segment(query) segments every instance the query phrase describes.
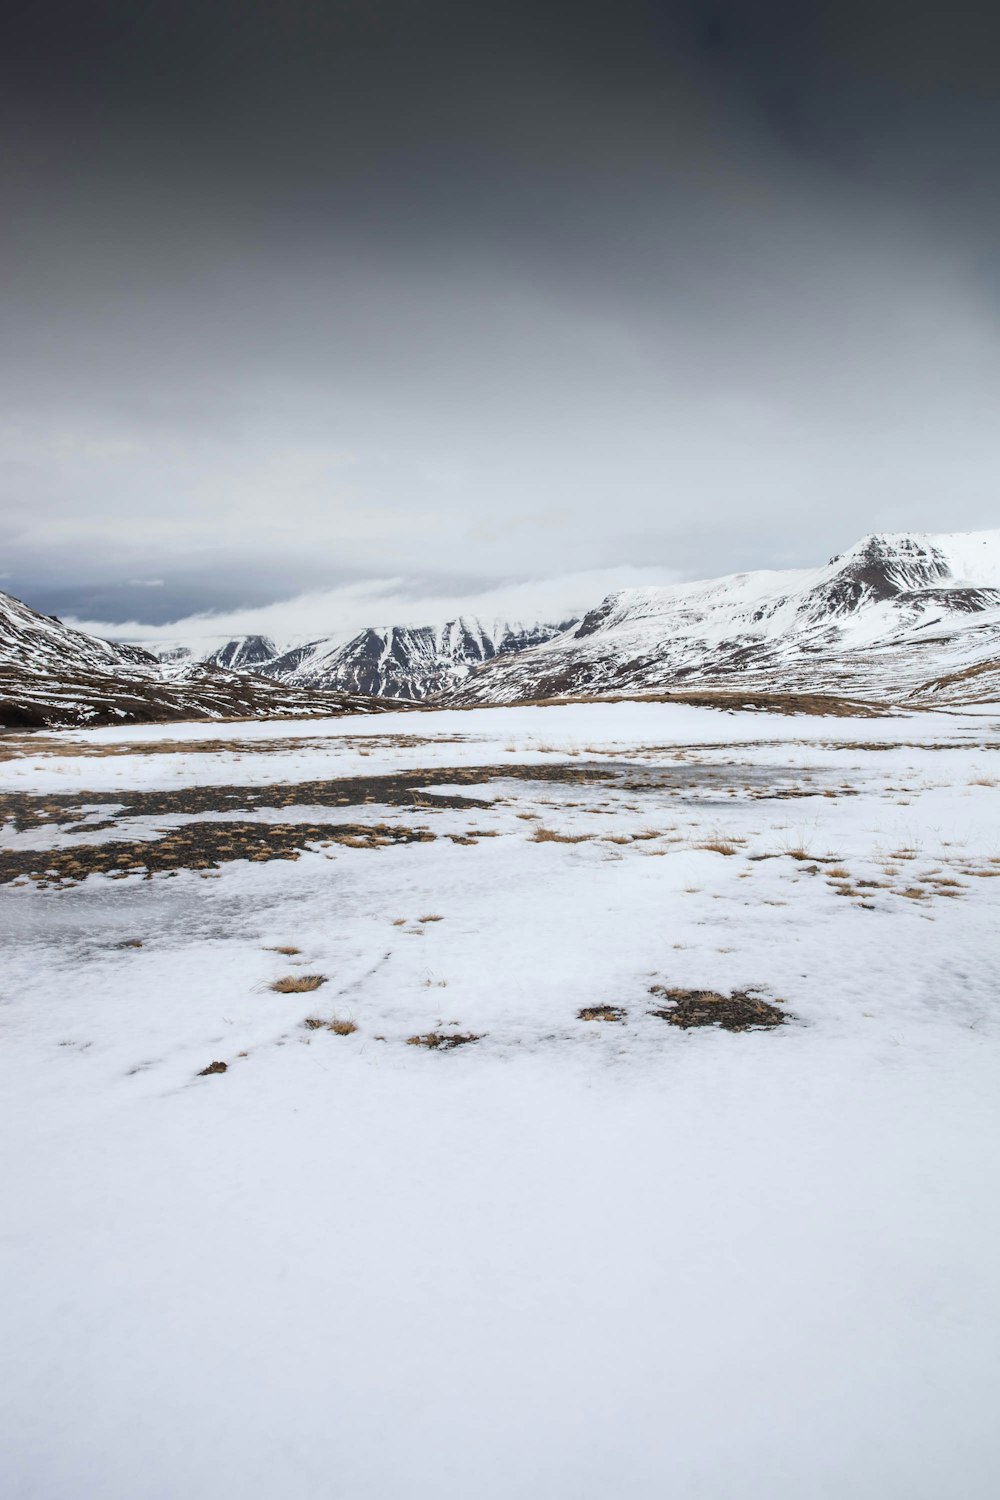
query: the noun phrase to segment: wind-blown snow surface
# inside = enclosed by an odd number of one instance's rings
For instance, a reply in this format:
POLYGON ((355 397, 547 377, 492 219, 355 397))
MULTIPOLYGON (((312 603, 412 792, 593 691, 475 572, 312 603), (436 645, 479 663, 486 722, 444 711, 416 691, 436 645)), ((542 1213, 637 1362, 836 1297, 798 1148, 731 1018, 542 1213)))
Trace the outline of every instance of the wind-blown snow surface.
POLYGON ((391 716, 295 725, 163 726, 11 741, 0 782, 22 824, 4 859, 169 838, 178 825, 220 816, 423 827, 425 841, 366 848, 323 839, 300 856, 38 889, 34 881, 0 886, 8 948, 2 987, 3 1314, 0 1431, 5 1494, 20 1500, 343 1497, 773 1500, 993 1500, 1000 1483, 996 1150, 1000 1140, 997 1019, 1000 726, 991 712, 855 721, 729 715, 673 705, 628 703, 391 716), (734 990, 757 986, 791 1018, 774 1032, 681 1031, 653 1015, 652 984, 734 990), (405 1044, 432 1029, 482 1038, 447 1053, 405 1044), (269 983, 302 972, 327 976, 315 994, 274 994, 269 983), (621 1006, 622 1023, 578 1019, 592 1005, 621 1006), (327 799, 350 777, 355 803, 332 813, 327 799), (303 1024, 336 1017, 357 1024, 350 1036, 303 1024), (412 772, 419 786, 410 803, 388 796, 412 772))

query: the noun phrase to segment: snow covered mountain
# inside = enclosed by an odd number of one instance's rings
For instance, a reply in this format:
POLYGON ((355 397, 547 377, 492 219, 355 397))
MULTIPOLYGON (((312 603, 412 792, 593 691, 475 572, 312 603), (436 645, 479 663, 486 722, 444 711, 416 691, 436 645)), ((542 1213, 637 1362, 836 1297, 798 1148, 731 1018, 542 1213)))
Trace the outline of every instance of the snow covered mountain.
POLYGON ((239 671, 264 671, 267 665, 278 657, 279 653, 275 643, 269 637, 257 634, 241 637, 230 641, 225 645, 201 658, 203 664, 239 671))
POLYGON ((20 728, 68 725, 246 717, 315 716, 345 711, 374 711, 383 706, 355 695, 315 691, 209 665, 178 663, 168 666, 141 648, 109 642, 69 627, 53 617, 42 615, 14 597, 0 592, 0 726, 20 728))
POLYGON ((612 593, 577 626, 517 656, 489 661, 447 697, 459 703, 501 703, 541 697, 704 688, 832 694, 884 700, 973 701, 994 696, 1000 665, 1000 531, 940 535, 874 533, 821 568, 743 573, 708 581, 612 593))
POLYGON ((512 655, 543 643, 575 623, 523 625, 509 622, 459 618, 438 626, 368 628, 344 644, 324 638, 279 654, 267 637, 249 636, 234 640, 205 659, 211 663, 251 670, 290 684, 415 701, 427 700, 459 685, 474 668, 496 658, 512 655))

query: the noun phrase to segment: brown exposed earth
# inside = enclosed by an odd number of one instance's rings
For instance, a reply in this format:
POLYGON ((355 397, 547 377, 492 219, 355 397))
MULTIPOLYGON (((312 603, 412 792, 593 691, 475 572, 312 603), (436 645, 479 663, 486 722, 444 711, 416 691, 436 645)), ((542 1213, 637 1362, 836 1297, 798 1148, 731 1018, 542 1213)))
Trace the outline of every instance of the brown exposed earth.
POLYGON ((788 1018, 778 1006, 743 991, 736 991, 728 996, 710 990, 693 990, 653 985, 649 992, 668 1002, 666 1006, 654 1010, 650 1013, 674 1026, 686 1029, 707 1026, 716 1026, 732 1032, 774 1028, 785 1023, 788 1018))

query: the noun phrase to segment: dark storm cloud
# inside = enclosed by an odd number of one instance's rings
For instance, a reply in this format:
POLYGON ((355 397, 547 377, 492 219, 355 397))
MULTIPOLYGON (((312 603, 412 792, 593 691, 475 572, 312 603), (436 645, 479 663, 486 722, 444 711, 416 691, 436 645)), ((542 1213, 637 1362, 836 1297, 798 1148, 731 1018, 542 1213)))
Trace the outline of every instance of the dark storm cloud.
POLYGON ((365 577, 499 579, 635 564, 693 572, 818 559, 867 529, 988 525, 994 514, 1000 358, 997 329, 998 26, 988 7, 782 3, 320 3, 316 0, 42 4, 20 7, 3 45, 2 110, 7 247, 2 361, 4 586, 150 619, 240 605, 365 577))

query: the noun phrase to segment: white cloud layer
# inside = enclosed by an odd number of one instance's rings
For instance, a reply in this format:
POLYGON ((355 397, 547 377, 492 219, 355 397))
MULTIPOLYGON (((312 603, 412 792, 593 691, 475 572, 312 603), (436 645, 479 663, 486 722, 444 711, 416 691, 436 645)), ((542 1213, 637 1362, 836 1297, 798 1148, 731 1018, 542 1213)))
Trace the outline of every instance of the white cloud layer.
POLYGON ((525 622, 558 622, 585 613, 610 592, 631 587, 667 584, 678 581, 679 574, 671 569, 622 566, 609 569, 583 571, 558 577, 515 582, 478 593, 413 595, 402 578, 377 579, 302 595, 268 605, 219 613, 200 613, 163 625, 70 619, 66 622, 96 635, 143 644, 154 650, 181 643, 201 654, 234 637, 256 633, 270 636, 282 647, 326 636, 346 640, 366 627, 398 624, 421 625, 437 623, 460 615, 525 622))

